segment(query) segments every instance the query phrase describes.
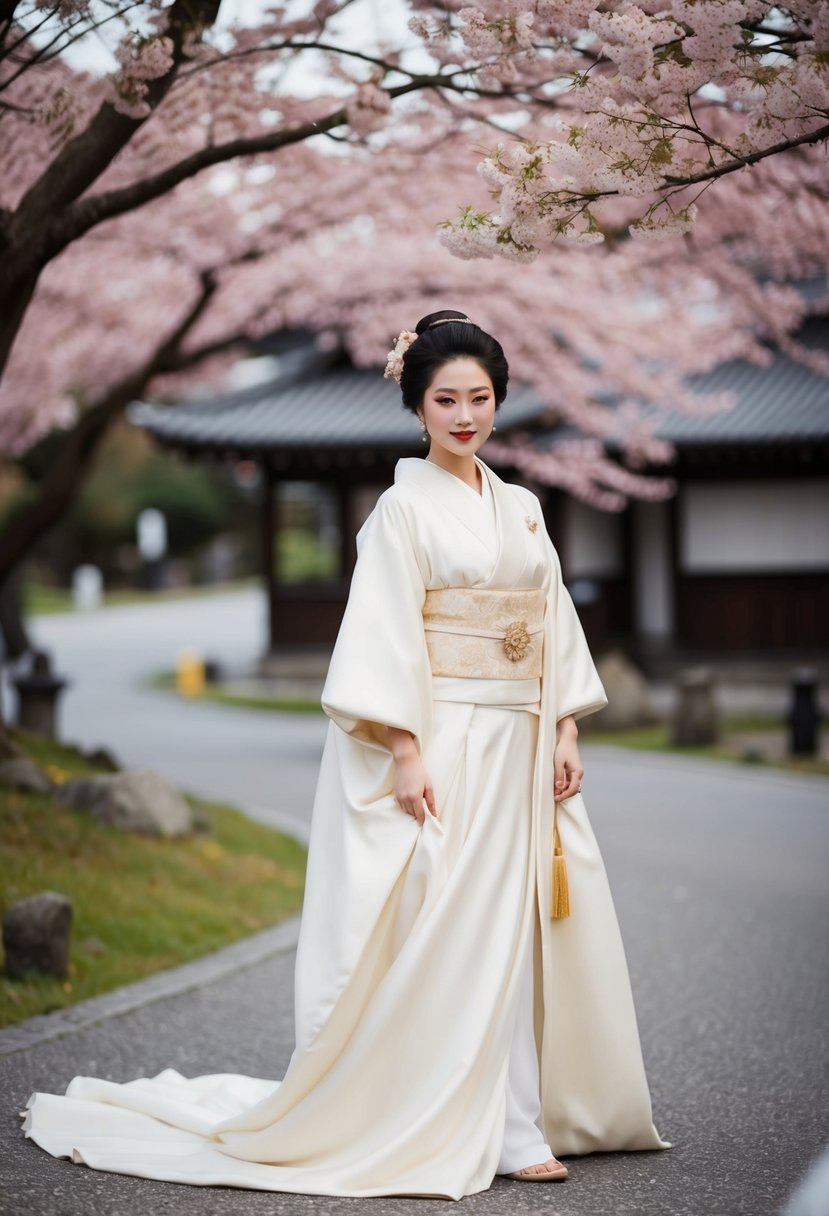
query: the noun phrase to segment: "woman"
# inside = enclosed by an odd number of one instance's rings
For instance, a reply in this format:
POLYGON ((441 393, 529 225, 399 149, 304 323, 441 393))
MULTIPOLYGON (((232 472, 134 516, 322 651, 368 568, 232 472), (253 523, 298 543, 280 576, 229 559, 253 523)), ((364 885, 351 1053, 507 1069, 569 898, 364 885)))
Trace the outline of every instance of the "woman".
POLYGON ((508 370, 501 346, 463 314, 444 310, 402 334, 387 364, 430 444, 427 459, 404 458, 357 537, 358 559, 321 701, 330 720, 316 790, 296 970, 296 1046, 282 1082, 220 1073, 187 1080, 174 1070, 120 1085, 78 1076, 63 1095, 32 1094, 23 1130, 50 1152, 96 1168, 182 1182, 361 1197, 392 1194, 458 1198, 487 1189, 497 1173, 530 1181, 560 1181, 568 1172, 553 1154, 668 1147, 654 1128, 625 959, 604 868, 583 806, 576 720, 607 703, 534 494, 498 478, 476 455, 506 394, 508 370), (573 914, 552 917, 554 859, 554 842, 561 842, 573 914))

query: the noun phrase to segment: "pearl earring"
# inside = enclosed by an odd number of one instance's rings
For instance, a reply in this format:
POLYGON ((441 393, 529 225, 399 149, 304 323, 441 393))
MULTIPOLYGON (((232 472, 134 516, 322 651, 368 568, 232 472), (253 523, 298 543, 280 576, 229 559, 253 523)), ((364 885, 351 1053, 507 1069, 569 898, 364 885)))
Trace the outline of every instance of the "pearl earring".
POLYGON ((494 424, 493 427, 491 429, 491 433, 496 431, 497 429, 497 428, 494 424))

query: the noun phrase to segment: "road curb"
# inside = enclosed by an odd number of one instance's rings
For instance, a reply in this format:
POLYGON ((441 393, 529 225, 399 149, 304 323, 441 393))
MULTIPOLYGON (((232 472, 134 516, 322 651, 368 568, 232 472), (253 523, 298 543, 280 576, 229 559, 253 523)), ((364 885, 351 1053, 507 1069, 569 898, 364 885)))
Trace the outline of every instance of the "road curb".
POLYGON ((245 938, 204 957, 121 987, 68 1008, 44 1015, 39 1015, 0 1031, 0 1056, 8 1055, 74 1032, 110 1018, 122 1015, 149 1004, 211 983, 241 969, 257 965, 271 957, 292 950, 297 944, 301 916, 296 915, 273 927, 245 938))

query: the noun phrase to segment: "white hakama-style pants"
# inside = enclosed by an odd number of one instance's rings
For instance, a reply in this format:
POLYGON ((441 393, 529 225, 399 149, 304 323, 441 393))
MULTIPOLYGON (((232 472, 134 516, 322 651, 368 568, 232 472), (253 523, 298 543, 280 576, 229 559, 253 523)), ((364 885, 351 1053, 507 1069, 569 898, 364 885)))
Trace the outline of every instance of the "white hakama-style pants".
POLYGON ((541 1130, 541 1107, 538 1057, 534 1032, 533 941, 531 937, 523 967, 518 1008, 510 1051, 506 1090, 506 1107, 504 1141, 497 1172, 501 1174, 510 1173, 529 1166, 545 1162, 554 1155, 541 1130))

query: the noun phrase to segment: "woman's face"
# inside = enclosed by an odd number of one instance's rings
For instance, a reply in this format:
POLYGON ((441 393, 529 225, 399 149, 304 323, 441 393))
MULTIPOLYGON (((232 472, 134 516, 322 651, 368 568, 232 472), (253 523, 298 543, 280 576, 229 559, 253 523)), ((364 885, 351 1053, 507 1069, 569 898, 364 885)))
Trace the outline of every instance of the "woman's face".
POLYGON ((418 416, 425 424, 433 445, 436 444, 454 457, 478 450, 489 436, 493 425, 496 405, 492 381, 484 368, 472 358, 457 358, 442 364, 426 391, 422 405, 417 411, 418 416), (469 434, 469 438, 458 437, 464 433, 469 434))

